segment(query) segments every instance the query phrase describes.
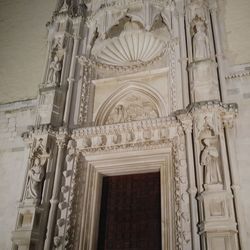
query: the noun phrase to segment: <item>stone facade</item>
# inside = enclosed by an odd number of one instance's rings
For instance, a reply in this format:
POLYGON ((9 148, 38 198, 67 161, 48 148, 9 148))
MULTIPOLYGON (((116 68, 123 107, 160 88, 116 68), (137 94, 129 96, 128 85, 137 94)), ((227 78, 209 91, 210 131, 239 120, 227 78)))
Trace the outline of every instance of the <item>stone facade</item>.
POLYGON ((12 249, 96 249, 102 176, 153 172, 161 172, 162 249, 196 250, 247 249, 249 225, 246 221, 249 205, 246 199, 249 186, 247 181, 250 174, 247 168, 249 161, 247 148, 250 144, 247 138, 247 112, 249 96, 249 70, 247 66, 229 68, 223 53, 223 38, 220 32, 220 12, 217 1, 194 0, 190 1, 114 1, 59 1, 48 25, 48 44, 45 70, 36 100, 2 106, 0 115, 2 137, 7 143, 1 146, 1 169, 7 177, 1 184, 5 190, 11 179, 11 169, 21 169, 15 185, 20 191, 10 189, 11 195, 2 193, 2 199, 7 202, 11 200, 12 208, 6 212, 7 204, 0 208, 7 216, 2 217, 3 224, 7 217, 12 217, 3 233, 7 237, 0 242, 4 248, 11 248, 9 237, 12 226, 12 249), (18 199, 18 205, 13 203, 18 199))

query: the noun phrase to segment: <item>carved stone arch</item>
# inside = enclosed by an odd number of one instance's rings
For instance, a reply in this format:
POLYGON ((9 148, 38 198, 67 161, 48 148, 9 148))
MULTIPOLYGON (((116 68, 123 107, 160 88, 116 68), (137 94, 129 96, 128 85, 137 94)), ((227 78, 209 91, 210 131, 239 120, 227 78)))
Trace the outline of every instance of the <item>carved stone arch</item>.
MULTIPOLYGON (((140 119, 153 118, 167 116, 167 111, 166 104, 160 94, 153 89, 140 83, 134 82, 130 84, 126 83, 121 87, 111 94, 103 104, 102 104, 97 113, 95 121, 95 125, 109 124, 108 119, 111 114, 119 107, 121 108, 122 103, 128 100, 125 98, 132 99, 138 97, 138 100, 144 103, 147 110, 144 112, 148 111, 147 107, 151 109, 151 113, 146 117, 140 119), (152 115, 152 117, 149 116, 152 115)), ((132 121, 131 117, 126 116, 127 119, 112 122, 112 123, 127 122, 132 121)), ((133 105, 138 107, 136 103, 132 103, 132 104, 128 102, 126 106, 126 113, 133 105)), ((135 120, 140 120, 139 118, 135 120)))

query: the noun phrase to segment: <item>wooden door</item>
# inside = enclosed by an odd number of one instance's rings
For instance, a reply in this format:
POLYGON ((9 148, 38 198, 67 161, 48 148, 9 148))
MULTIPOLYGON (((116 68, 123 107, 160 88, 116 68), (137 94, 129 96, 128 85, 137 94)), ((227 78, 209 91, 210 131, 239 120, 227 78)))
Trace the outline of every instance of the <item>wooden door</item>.
POLYGON ((120 176, 104 177, 103 182, 101 206, 99 229, 98 250, 161 250, 161 216, 160 193, 160 173, 148 173, 146 174, 126 175, 120 176))

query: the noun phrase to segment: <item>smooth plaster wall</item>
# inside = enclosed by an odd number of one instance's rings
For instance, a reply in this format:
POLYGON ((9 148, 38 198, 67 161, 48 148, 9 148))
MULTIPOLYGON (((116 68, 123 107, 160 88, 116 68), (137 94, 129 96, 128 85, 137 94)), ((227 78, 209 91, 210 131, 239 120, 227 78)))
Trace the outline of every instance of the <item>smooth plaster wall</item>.
POLYGON ((225 11, 224 15, 225 21, 225 30, 227 39, 226 44, 226 55, 228 60, 230 64, 242 64, 250 62, 250 4, 250 0, 224 0, 226 5, 225 6, 225 11))
POLYGON ((55 6, 56 0, 0 0, 0 74, 0 104, 20 100, 28 99, 36 97, 38 90, 38 86, 41 82, 47 48, 47 34, 45 25, 50 19, 52 13, 55 6))
POLYGON ((243 214, 245 230, 247 246, 250 246, 250 221, 246 218, 250 218, 250 201, 249 197, 250 189, 250 159, 249 155, 250 149, 250 129, 249 131, 250 123, 250 114, 249 110, 250 104, 250 76, 238 78, 227 80, 227 102, 236 102, 239 108, 239 112, 237 120, 235 134, 236 132, 236 139, 235 143, 236 151, 236 156, 239 170, 240 184, 241 195, 243 214))

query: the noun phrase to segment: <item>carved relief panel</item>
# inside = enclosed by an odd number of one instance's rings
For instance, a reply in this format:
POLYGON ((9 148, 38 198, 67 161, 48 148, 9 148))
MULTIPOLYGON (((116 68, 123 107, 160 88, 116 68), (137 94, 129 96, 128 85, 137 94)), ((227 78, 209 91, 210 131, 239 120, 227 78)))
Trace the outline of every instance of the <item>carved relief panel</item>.
POLYGON ((156 106, 149 100, 144 96, 142 95, 135 94, 131 94, 116 104, 115 106, 108 115, 107 120, 106 118, 105 124, 110 124, 127 122, 146 119, 151 119, 159 117, 159 113, 156 106))

